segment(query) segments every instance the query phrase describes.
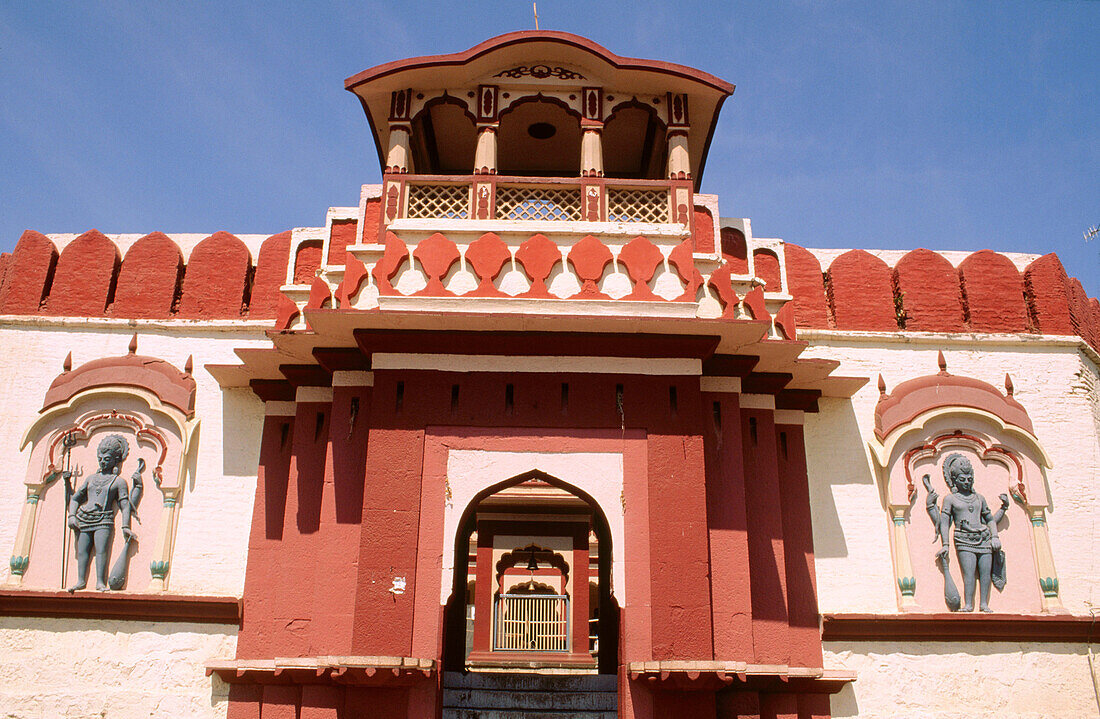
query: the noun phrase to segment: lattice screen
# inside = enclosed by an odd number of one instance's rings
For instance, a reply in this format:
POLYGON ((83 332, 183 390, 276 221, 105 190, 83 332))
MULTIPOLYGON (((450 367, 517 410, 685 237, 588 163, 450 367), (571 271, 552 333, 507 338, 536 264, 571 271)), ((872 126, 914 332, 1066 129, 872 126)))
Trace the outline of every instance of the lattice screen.
POLYGON ((608 193, 608 220, 622 222, 648 222, 661 223, 668 222, 668 198, 667 191, 659 190, 621 190, 611 189, 608 193))
POLYGON ((469 215, 469 185, 408 185, 408 204, 407 217, 423 219, 467 219, 469 215))
POLYGON ((581 195, 579 189, 553 189, 502 187, 498 186, 496 202, 496 216, 501 219, 526 220, 574 221, 581 219, 581 195))

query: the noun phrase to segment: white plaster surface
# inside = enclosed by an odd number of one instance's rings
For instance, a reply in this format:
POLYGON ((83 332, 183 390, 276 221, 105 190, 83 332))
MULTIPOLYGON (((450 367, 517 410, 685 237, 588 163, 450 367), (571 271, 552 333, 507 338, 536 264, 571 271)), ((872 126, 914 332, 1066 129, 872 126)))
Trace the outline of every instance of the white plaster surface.
POLYGON ((236 626, 183 623, 111 621, 105 620, 2 617, 0 627, 0 716, 10 719, 47 719, 105 717, 110 719, 151 718, 219 719, 226 716, 228 686, 215 676, 205 677, 204 664, 210 660, 232 658, 236 645, 236 626))
POLYGON ((1077 644, 1019 643, 912 642, 900 647, 897 643, 867 642, 824 642, 825 666, 856 671, 858 679, 831 698, 833 719, 852 717, 863 719, 895 718, 948 719, 972 719, 976 717, 1011 717, 1015 719, 1083 719, 1100 716, 1086 646, 1077 644))
MULTIPOLYGON (((0 325, 0 345, 8 349, 0 355, 0 386, 9 389, 0 395, 0 453, 11 467, 7 481, 0 483, 0 557, 0 586, 9 579, 10 571, 6 558, 11 554, 26 493, 22 482, 31 448, 19 451, 21 435, 35 418, 47 387, 61 371, 65 355, 72 350, 74 367, 97 358, 124 355, 133 332, 138 331, 138 354, 161 358, 182 369, 189 354, 194 356, 194 376, 197 384, 196 415, 200 422, 190 463, 190 472, 179 508, 178 526, 169 579, 169 593, 240 596, 242 592, 264 409, 263 403, 247 390, 222 390, 203 366, 208 363, 238 364, 233 348, 271 346, 260 328, 205 327, 193 322, 175 321, 90 328, 57 323, 0 325)), ((150 580, 148 567, 132 566, 128 591, 144 591, 150 580)), ((38 526, 37 532, 52 531, 53 527, 38 526)), ((149 492, 147 502, 157 498, 149 492)))
MULTIPOLYGON (((1012 374, 1016 399, 1026 408, 1034 424, 1035 434, 1054 465, 1046 474, 1053 505, 1047 519, 1063 606, 1074 615, 1088 615, 1090 606, 1100 606, 1100 485, 1097 468, 1100 464, 1100 404, 1097 367, 1073 346, 973 342, 965 345, 912 339, 901 343, 869 338, 816 340, 802 356, 836 359, 843 363, 833 374, 872 378, 851 400, 826 398, 819 401, 820 413, 807 413, 805 427, 820 611, 824 612, 898 612, 889 539, 890 524, 880 494, 866 442, 873 435, 874 409, 879 397, 875 379, 881 371, 889 391, 903 381, 937 372, 937 350, 943 349, 950 373, 973 377, 1002 388, 1006 372, 1012 374)), ((926 549, 930 560, 935 547, 912 546, 915 563, 926 549)), ((1022 576, 1011 572, 1012 563, 1031 560, 1009 557, 1009 583, 1022 576)), ((913 513, 914 521, 929 521, 920 503, 913 513)), ((996 591, 990 604, 997 610, 996 591)), ((923 488, 919 490, 918 503, 923 502, 923 488)))
POLYGON ((493 485, 532 470, 538 470, 564 481, 589 494, 602 510, 608 522, 612 539, 612 590, 620 593, 620 602, 625 601, 621 594, 625 586, 625 543, 623 506, 621 500, 623 485, 623 459, 621 453, 591 452, 506 452, 482 450, 449 450, 447 464, 447 478, 452 497, 445 507, 444 524, 443 579, 441 586, 441 604, 446 603, 452 587, 454 540, 462 514, 477 493, 493 485))

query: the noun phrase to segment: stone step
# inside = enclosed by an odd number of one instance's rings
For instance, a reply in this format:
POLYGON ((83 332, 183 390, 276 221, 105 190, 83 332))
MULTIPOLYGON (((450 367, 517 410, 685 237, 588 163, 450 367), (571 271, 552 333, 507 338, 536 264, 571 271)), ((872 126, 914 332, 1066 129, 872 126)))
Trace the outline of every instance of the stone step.
POLYGON ((617 676, 609 674, 523 674, 519 673, 453 672, 443 672, 443 688, 456 689, 479 689, 509 691, 594 691, 617 692, 617 676))
POLYGON ((443 692, 443 707, 554 711, 617 711, 617 696, 616 692, 594 691, 529 691, 473 689, 449 689, 445 688, 443 692))
POLYGON ((573 712, 509 710, 503 709, 471 709, 443 708, 442 719, 616 719, 618 712, 610 711, 579 711, 573 712))

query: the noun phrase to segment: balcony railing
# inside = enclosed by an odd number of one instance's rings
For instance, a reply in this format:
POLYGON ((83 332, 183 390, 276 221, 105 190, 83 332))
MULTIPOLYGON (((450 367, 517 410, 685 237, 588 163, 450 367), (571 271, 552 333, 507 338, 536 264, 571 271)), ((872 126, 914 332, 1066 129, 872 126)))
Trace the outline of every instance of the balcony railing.
POLYGON ((566 595, 525 595, 503 594, 498 597, 496 609, 493 650, 501 651, 568 652, 570 645, 569 601, 566 595))
POLYGON ((674 219, 669 191, 676 181, 578 178, 541 178, 482 175, 460 176, 396 175, 389 178, 404 182, 403 199, 394 218, 421 219, 466 219, 558 222, 593 221, 631 223, 662 223, 685 222, 683 217, 674 219))

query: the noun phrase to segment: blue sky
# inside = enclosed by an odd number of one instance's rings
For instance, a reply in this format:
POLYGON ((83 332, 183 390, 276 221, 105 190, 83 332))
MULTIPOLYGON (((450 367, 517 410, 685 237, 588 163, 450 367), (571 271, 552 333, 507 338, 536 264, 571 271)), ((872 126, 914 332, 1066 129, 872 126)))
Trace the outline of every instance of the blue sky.
MULTIPOLYGON (((702 187, 720 196, 722 215, 751 217, 755 234, 817 247, 915 248, 1055 252, 1092 295, 1100 295, 1100 239, 1085 245, 1081 233, 1100 220, 1100 2, 1047 0, 1028 3, 768 2, 581 3, 540 1, 540 26, 586 35, 618 54, 674 61, 707 70, 739 86, 722 111, 702 187)), ((490 3, 180 2, 108 3, 11 2, 0 5, 0 248, 8 251, 26 227, 45 232, 204 232, 267 233, 323 223, 326 207, 356 204, 359 184, 379 181, 377 159, 360 105, 343 87, 344 78, 373 65, 403 57, 459 51, 496 34, 533 27, 531 2, 490 3)))

